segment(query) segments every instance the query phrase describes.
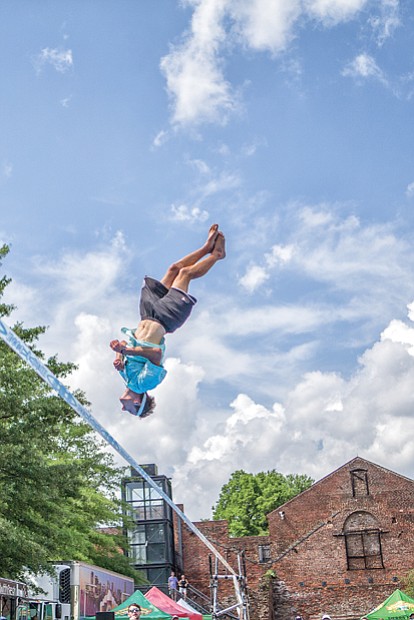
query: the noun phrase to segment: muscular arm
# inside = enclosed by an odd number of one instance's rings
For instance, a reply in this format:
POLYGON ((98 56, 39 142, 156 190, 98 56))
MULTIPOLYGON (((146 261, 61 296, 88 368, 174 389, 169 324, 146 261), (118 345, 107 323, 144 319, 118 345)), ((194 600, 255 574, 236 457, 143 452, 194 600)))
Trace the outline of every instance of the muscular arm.
POLYGON ((162 352, 160 348, 148 347, 144 347, 138 346, 136 347, 123 347, 122 352, 124 355, 135 356, 139 356, 143 357, 147 359, 156 365, 160 365, 161 362, 162 352))
POLYGON ((162 356, 162 352, 160 348, 156 347, 140 347, 142 346, 131 347, 127 346, 125 341, 114 340, 110 342, 110 347, 117 353, 117 358, 114 363, 119 359, 118 354, 120 354, 120 358, 122 361, 122 356, 126 355, 131 356, 138 356, 143 357, 147 359, 156 365, 160 365, 162 356))

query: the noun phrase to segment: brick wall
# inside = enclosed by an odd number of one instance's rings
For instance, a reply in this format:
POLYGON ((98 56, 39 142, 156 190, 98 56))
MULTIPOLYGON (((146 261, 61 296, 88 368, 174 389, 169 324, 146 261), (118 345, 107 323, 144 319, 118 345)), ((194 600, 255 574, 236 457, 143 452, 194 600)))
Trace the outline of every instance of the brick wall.
MULTIPOLYGON (((400 585, 399 578, 414 566, 414 482, 408 479, 360 458, 355 458, 292 500, 268 515, 269 537, 228 538, 227 521, 199 522, 195 524, 237 571, 237 551, 244 551, 248 585, 250 591, 252 620, 270 620, 273 616, 279 620, 292 620, 298 613, 306 620, 314 620, 326 612, 334 619, 348 619, 359 618, 385 599, 400 585), (372 544, 373 557, 360 559, 357 553, 362 530, 366 546, 372 544), (258 545, 271 546, 271 561, 259 563, 258 545), (361 563, 373 563, 376 567, 381 558, 377 553, 380 540, 383 568, 362 568, 361 563), (344 532, 348 534, 350 550, 347 557, 344 532), (357 568, 350 571, 349 562, 357 568)), ((209 551, 193 533, 184 525, 182 531, 184 571, 193 585, 208 595, 209 589, 209 551)), ((227 605, 233 598, 233 585, 231 580, 219 580, 219 600, 227 605)), ((225 574, 220 564, 220 574, 225 574)))
POLYGON ((356 458, 283 506, 284 519, 280 518, 279 511, 273 511, 268 517, 272 549, 273 567, 279 579, 286 584, 292 603, 292 611, 306 618, 318 618, 323 612, 337 618, 360 617, 378 604, 399 585, 399 578, 414 566, 414 485, 412 481, 362 459, 356 458), (377 528, 381 531, 380 540, 384 568, 359 568, 349 571, 344 534, 348 524, 353 522, 356 529, 377 528), (352 472, 356 470, 365 471, 367 484, 357 485, 355 497, 352 491, 352 472))
MULTIPOLYGON (((196 527, 206 536, 231 566, 238 572, 238 553, 243 551, 245 555, 244 560, 247 575, 248 585, 252 582, 254 592, 258 589, 259 582, 264 572, 264 565, 259 563, 258 546, 270 544, 269 537, 265 536, 236 538, 229 538, 227 521, 221 520, 219 521, 211 521, 195 522, 196 527)), ((206 594, 210 594, 210 559, 211 553, 199 539, 185 525, 182 532, 185 573, 192 585, 206 594)), ((226 578, 228 573, 220 562, 216 566, 214 557, 212 557, 212 564, 213 575, 218 570, 217 588, 218 599, 224 607, 235 603, 233 581, 231 577, 226 578)))

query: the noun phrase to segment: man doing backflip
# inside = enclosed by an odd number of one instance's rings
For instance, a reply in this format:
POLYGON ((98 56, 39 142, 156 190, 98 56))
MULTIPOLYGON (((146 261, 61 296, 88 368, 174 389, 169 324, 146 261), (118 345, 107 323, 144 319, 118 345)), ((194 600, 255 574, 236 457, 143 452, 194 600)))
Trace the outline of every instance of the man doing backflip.
POLYGON ((134 415, 145 417, 152 413, 155 406, 155 399, 148 395, 147 391, 155 388, 164 378, 166 374, 163 364, 165 350, 164 335, 175 331, 188 319, 196 300, 188 291, 191 280, 204 276, 218 260, 225 259, 225 236, 218 229, 218 225, 214 224, 210 227, 207 239, 203 246, 170 266, 161 281, 146 276, 141 290, 140 307, 140 321, 136 330, 121 328, 129 340, 114 340, 110 342, 110 348, 117 353, 113 364, 124 380, 126 388, 120 399, 123 409, 134 415))

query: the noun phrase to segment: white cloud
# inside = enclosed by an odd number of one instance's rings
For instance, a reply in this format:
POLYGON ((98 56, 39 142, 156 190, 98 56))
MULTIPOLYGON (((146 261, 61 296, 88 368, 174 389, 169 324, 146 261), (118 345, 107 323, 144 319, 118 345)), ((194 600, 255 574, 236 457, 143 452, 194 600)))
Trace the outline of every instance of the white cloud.
POLYGON ((246 157, 250 157, 254 155, 256 153, 257 149, 257 145, 255 144, 251 144, 243 147, 242 151, 243 153, 246 157))
POLYGON ((82 256, 78 253, 68 253, 63 256, 60 262, 50 263, 39 261, 37 269, 39 273, 51 280, 56 280, 58 289, 55 288, 55 294, 70 295, 76 307, 85 309, 94 306, 96 299, 105 292, 109 294, 117 281, 117 277, 127 254, 124 237, 121 233, 117 233, 108 247, 99 251, 89 252, 82 256))
POLYGON ((409 304, 408 303, 407 309, 408 307, 408 316, 410 320, 410 321, 414 322, 414 302, 413 302, 409 304))
POLYGON ((239 394, 229 407, 234 411, 228 415, 221 433, 209 437, 201 447, 195 445, 188 457, 188 462, 196 464, 202 459, 209 461, 219 461, 224 458, 228 458, 232 451, 232 445, 245 451, 249 446, 252 450, 257 450, 256 439, 258 435, 259 429, 252 430, 254 426, 267 426, 269 431, 277 433, 281 431, 285 419, 283 408, 277 404, 271 412, 261 405, 254 403, 250 397, 244 394, 239 394))
POLYGON ((252 472, 267 470, 269 465, 284 473, 306 473, 318 479, 357 454, 401 472, 410 471, 414 453, 414 421, 411 414, 414 404, 413 382, 414 378, 414 359, 409 351, 414 340, 414 329, 412 325, 405 325, 408 348, 384 336, 361 356, 360 363, 353 376, 348 381, 334 373, 312 372, 305 375, 289 392, 283 403, 275 403, 271 408, 263 407, 247 394, 240 393, 231 404, 218 434, 212 431, 209 437, 192 449, 185 465, 176 468, 174 479, 176 492, 180 498, 191 504, 194 517, 205 516, 208 505, 204 495, 217 499, 220 488, 234 470, 241 468, 252 472), (185 482, 194 479, 196 485, 204 486, 204 494, 192 498, 185 482))
POLYGON ((240 278, 239 282, 248 292, 252 293, 265 282, 270 278, 269 274, 264 267, 257 265, 250 265, 247 269, 245 274, 240 278))
MULTIPOLYGON (((284 473, 306 473, 318 478, 358 454, 409 475, 414 456, 412 409, 414 404, 414 325, 394 315, 385 322, 391 308, 399 310, 403 297, 414 292, 407 284, 412 268, 411 249, 392 235, 392 225, 363 226, 355 217, 343 218, 329 208, 296 208, 296 215, 282 245, 273 238, 266 248, 261 244, 263 268, 270 277, 272 270, 298 269, 300 275, 345 291, 347 302, 332 302, 298 299, 292 304, 256 296, 255 305, 245 305, 245 298, 209 285, 187 326, 167 338, 167 378, 156 390, 157 407, 155 415, 141 421, 121 412, 118 399, 123 383, 113 369, 109 340, 120 335, 121 325, 133 326, 137 321, 138 284, 130 281, 132 255, 119 233, 108 246, 84 253, 65 253, 51 264, 38 260, 25 272, 25 283, 15 277, 5 300, 19 305, 17 318, 32 324, 51 324, 40 345, 48 355, 58 351, 61 360, 70 360, 79 365, 71 380, 71 386, 83 389, 92 403, 93 414, 139 463, 156 462, 160 472, 172 477, 175 501, 184 503, 191 518, 208 517, 221 487, 234 470, 261 471, 272 467, 284 473), (338 371, 323 371, 314 366, 322 331, 330 343, 333 364, 335 360, 333 327, 356 322, 363 316, 375 319, 380 336, 363 351, 348 378, 338 371), (366 302, 355 301, 365 295, 366 302), (400 444, 403 430, 406 441, 400 444)), ((414 302, 409 305, 409 319, 414 318, 414 302)))
POLYGON ((67 97, 66 97, 60 100, 62 107, 67 108, 69 107, 70 103, 70 102, 72 98, 71 96, 67 97))
POLYGON ((390 224, 376 224, 365 226, 353 216, 342 219, 327 209, 317 208, 304 208, 299 215, 302 221, 302 225, 295 234, 295 242, 291 243, 295 246, 294 259, 299 262, 309 275, 317 280, 329 282, 339 289, 350 289, 362 292, 367 277, 372 278, 372 283, 381 280, 392 288, 390 279, 399 277, 404 269, 404 259, 408 252, 408 245, 397 236, 390 224), (309 221, 321 218, 320 223, 309 230, 309 221), (330 219, 323 220, 325 216, 330 219))
POLYGON ((407 101, 411 101, 413 97, 414 91, 413 85, 414 79, 414 72, 407 72, 399 77, 399 79, 394 89, 395 93, 397 97, 405 98, 407 101))
POLYGON ((204 198, 206 198, 218 193, 227 191, 232 190, 238 187, 241 183, 240 178, 237 174, 228 173, 224 172, 215 177, 212 178, 197 188, 200 195, 204 198))
POLYGON ((34 61, 35 68, 39 73, 46 64, 51 65, 57 72, 64 73, 73 67, 73 61, 72 50, 68 49, 48 48, 43 48, 34 61))
POLYGON ((399 8, 399 0, 382 0, 378 7, 379 15, 371 17, 369 21, 377 38, 377 42, 379 46, 383 45, 385 41, 391 37, 396 29, 401 26, 401 22, 399 8))
POLYGON ((197 222, 206 222, 210 217, 209 211, 200 206, 209 199, 217 194, 233 190, 239 186, 241 182, 239 176, 235 174, 224 172, 217 174, 208 165, 205 161, 198 159, 190 159, 187 163, 197 174, 197 180, 194 180, 191 185, 191 197, 189 199, 194 205, 190 206, 185 202, 178 205, 173 204, 171 207, 171 219, 175 221, 194 223, 197 222))
POLYGON ((222 25, 222 20, 225 13, 226 2, 218 0, 214 2, 203 1, 194 3, 196 7, 191 22, 191 31, 181 46, 175 46, 169 55, 164 57, 161 62, 161 69, 167 78, 167 87, 174 103, 173 122, 178 124, 197 123, 201 121, 225 121, 225 113, 235 109, 236 103, 230 91, 230 86, 223 77, 217 52, 225 41, 225 31, 222 25))
POLYGON ((292 245, 282 246, 284 245, 275 245, 271 248, 271 252, 265 254, 265 261, 268 267, 271 268, 277 265, 288 263, 292 260, 294 253, 294 246, 292 245))
POLYGON ((414 196, 414 182, 413 182, 409 184, 406 189, 406 195, 408 198, 412 198, 410 197, 414 196))
POLYGON ((282 0, 257 0, 251 1, 246 0, 238 2, 231 3, 230 13, 235 23, 235 30, 251 49, 259 51, 269 51, 275 54, 285 49, 293 37, 293 25, 299 17, 302 10, 301 3, 297 0, 286 2, 282 0))
POLYGON ((1 171, 1 179, 6 180, 10 178, 11 178, 13 170, 13 165, 9 162, 5 162, 2 164, 1 171))
MULTIPOLYGON (((181 43, 172 46, 169 54, 161 60, 160 67, 165 77, 172 106, 172 123, 179 126, 194 125, 205 122, 225 123, 229 115, 241 109, 240 92, 225 78, 225 56, 236 46, 259 52, 269 52, 273 57, 285 51, 296 35, 297 25, 308 20, 319 22, 325 27, 330 27, 353 18, 365 8, 368 0, 263 0, 188 0, 187 4, 194 9, 189 30, 183 35, 181 43)), ((391 31, 391 7, 383 12, 389 18, 382 17, 382 32, 391 31)), ((391 4, 392 0, 383 0, 384 7, 391 4)))
MULTIPOLYGON (((19 309, 20 319, 30 321, 30 308, 32 308, 34 319, 40 314, 44 301, 42 294, 36 289, 29 285, 15 278, 12 279, 5 292, 5 298, 6 302, 14 305, 19 309), (25 309, 27 312, 27 316, 25 316, 25 309)), ((45 325, 45 320, 38 320, 38 324, 45 325)))
MULTIPOLYGON (((410 355, 414 356, 414 330, 407 324, 399 320, 392 320, 386 329, 381 333, 381 341, 389 340, 395 343, 400 343, 404 345, 410 355)), ((412 313, 412 303, 409 307, 409 317, 412 313)))
MULTIPOLYGON (((332 290, 353 292, 354 297, 353 306, 361 309, 368 297, 366 293, 366 281, 370 280, 370 292, 376 289, 381 299, 380 291, 387 299, 387 303, 400 298, 401 282, 408 277, 411 268, 410 249, 408 244, 397 236, 397 232, 388 224, 364 226, 354 215, 342 219, 331 207, 322 205, 313 207, 302 206, 295 204, 291 209, 296 221, 294 228, 286 235, 284 244, 273 244, 268 252, 262 242, 263 255, 260 259, 255 251, 256 260, 251 262, 241 283, 248 290, 253 291, 268 280, 272 274, 281 273, 286 270, 307 276, 316 282, 324 283, 332 290)), ((367 307, 366 312, 376 311, 367 307)))
POLYGON ((206 162, 202 160, 198 159, 194 159, 189 162, 199 173, 203 175, 207 175, 211 174, 211 172, 210 168, 206 162))
POLYGON ((168 132, 161 130, 155 137, 153 141, 152 146, 153 148, 157 148, 161 146, 166 143, 169 139, 170 136, 168 132))
POLYGON ((193 223, 196 222, 204 222, 208 220, 209 216, 208 211, 200 209, 199 207, 190 207, 186 205, 182 204, 177 206, 173 205, 171 207, 172 215, 172 219, 176 221, 187 222, 193 223))
POLYGON ((350 77, 358 79, 364 78, 365 79, 373 79, 378 81, 385 85, 389 84, 383 72, 379 67, 373 57, 366 53, 361 53, 352 60, 342 71, 342 75, 346 77, 350 77))
POLYGON ((334 25, 343 21, 346 21, 352 18, 368 4, 367 0, 305 0, 306 11, 312 16, 320 20, 327 25, 334 25))
POLYGON ((217 153, 224 157, 228 157, 230 154, 230 147, 226 144, 220 144, 218 148, 217 149, 217 153))
POLYGON ((246 157, 251 157, 255 155, 259 147, 268 145, 265 139, 255 139, 254 141, 248 144, 245 144, 242 148, 242 154, 246 157))
MULTIPOLYGON (((209 300, 210 306, 195 309, 191 319, 192 327, 191 332, 185 330, 177 336, 183 356, 188 360, 200 360, 207 373, 207 379, 214 381, 224 376, 236 377, 242 375, 244 381, 248 373, 262 373, 260 361, 266 353, 262 348, 259 355, 255 350, 249 350, 248 342, 255 337, 268 337, 269 342, 283 338, 287 335, 301 335, 310 333, 322 326, 326 326, 338 320, 329 306, 307 307, 300 303, 292 304, 262 303, 256 307, 244 306, 241 302, 224 295, 219 297, 211 294, 209 300), (217 353, 224 362, 217 367, 217 353), (233 336, 228 343, 229 334, 233 336), (240 346, 244 341, 246 348, 240 346)), ((268 353, 277 365, 280 361, 280 354, 275 347, 270 347, 268 353)), ((271 361, 265 362, 272 365, 271 361)))

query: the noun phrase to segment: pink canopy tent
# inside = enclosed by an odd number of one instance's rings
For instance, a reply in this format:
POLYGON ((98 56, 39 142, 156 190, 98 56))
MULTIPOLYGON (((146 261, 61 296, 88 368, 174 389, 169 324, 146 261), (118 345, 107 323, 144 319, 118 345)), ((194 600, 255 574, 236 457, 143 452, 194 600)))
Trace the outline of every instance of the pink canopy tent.
POLYGON ((188 618, 191 620, 203 620, 202 614, 184 609, 184 608, 176 603, 170 598, 155 586, 153 586, 144 596, 154 605, 163 611, 169 614, 178 616, 180 618, 188 618))

